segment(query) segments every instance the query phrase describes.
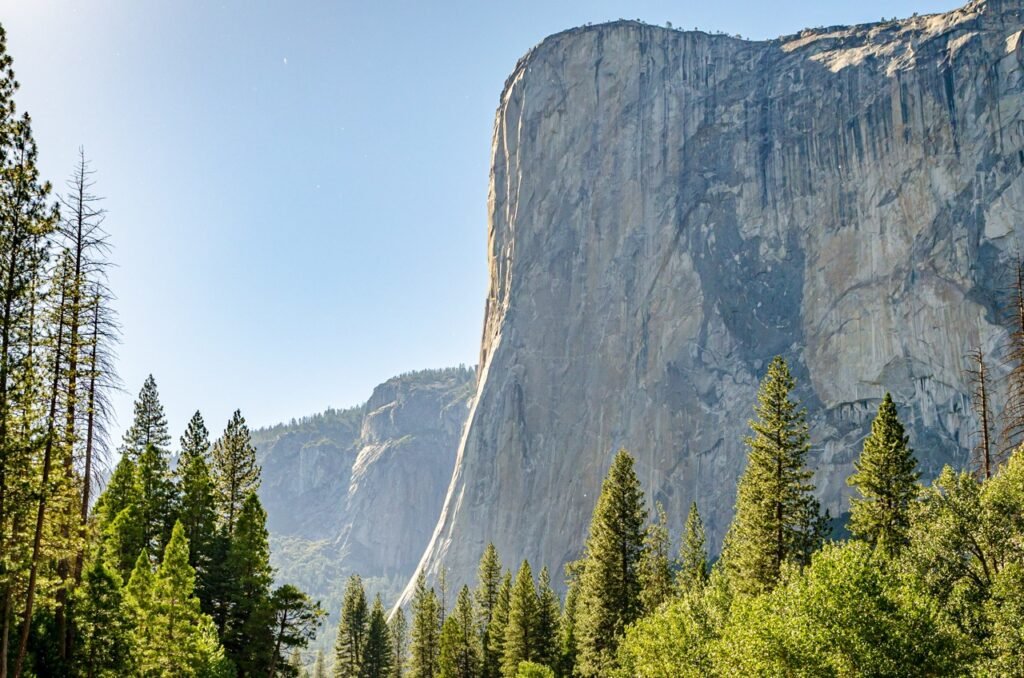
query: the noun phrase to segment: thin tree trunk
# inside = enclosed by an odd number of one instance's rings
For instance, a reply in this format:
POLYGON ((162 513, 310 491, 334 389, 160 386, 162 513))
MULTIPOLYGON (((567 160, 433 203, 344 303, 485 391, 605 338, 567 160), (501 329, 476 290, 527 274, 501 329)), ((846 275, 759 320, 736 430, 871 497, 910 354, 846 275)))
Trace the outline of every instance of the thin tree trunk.
POLYGON ((26 601, 18 650, 13 674, 15 678, 19 678, 23 667, 30 633, 45 516, 47 498, 49 487, 55 429, 55 424, 58 394, 60 383, 60 364, 63 348, 65 295, 62 287, 58 318, 57 341, 54 357, 49 410, 40 491, 33 542, 30 571, 26 595, 26 601))

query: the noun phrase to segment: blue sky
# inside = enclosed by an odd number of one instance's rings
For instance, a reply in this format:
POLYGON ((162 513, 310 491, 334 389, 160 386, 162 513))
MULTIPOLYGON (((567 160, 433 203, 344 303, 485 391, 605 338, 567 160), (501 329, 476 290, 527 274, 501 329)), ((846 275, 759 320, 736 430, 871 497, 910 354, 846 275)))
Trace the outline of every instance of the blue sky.
POLYGON ((116 398, 120 429, 129 423, 132 398, 148 372, 157 379, 175 437, 197 407, 216 433, 236 406, 257 426, 365 400, 375 384, 403 371, 476 362, 486 288, 486 199, 493 116, 502 84, 520 55, 548 34, 580 24, 626 17, 767 39, 808 26, 861 22, 952 9, 958 2, 867 0, 861 2, 726 0, 707 2, 638 0, 398 2, 211 0, 0 0, 0 15, 20 82, 19 107, 33 114, 44 174, 62 187, 80 144, 93 161, 115 248, 112 281, 124 330, 118 367, 128 392, 116 398))

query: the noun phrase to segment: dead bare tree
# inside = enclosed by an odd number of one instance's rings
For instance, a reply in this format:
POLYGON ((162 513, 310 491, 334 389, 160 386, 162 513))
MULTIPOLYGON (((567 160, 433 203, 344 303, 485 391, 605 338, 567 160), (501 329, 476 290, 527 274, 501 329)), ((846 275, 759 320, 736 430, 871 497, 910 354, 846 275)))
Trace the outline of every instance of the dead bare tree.
POLYGON ((984 354, 979 347, 968 353, 973 366, 967 372, 973 386, 972 404, 979 419, 979 443, 976 447, 974 463, 986 479, 991 477, 993 468, 992 459, 992 451, 989 378, 984 354))

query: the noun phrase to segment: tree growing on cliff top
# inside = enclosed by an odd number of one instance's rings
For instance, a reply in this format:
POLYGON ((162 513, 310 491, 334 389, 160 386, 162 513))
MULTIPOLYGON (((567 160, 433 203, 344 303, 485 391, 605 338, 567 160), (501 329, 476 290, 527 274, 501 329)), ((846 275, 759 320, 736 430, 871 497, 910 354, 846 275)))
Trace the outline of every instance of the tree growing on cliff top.
POLYGON ((805 459, 809 449, 809 439, 804 410, 790 396, 796 383, 782 357, 775 357, 761 383, 755 408, 756 418, 750 422, 753 435, 747 437, 748 464, 739 482, 735 516, 725 539, 723 558, 737 590, 756 594, 774 589, 786 562, 805 566, 824 537, 826 526, 819 513, 819 505, 813 495, 812 472, 805 467, 805 459))

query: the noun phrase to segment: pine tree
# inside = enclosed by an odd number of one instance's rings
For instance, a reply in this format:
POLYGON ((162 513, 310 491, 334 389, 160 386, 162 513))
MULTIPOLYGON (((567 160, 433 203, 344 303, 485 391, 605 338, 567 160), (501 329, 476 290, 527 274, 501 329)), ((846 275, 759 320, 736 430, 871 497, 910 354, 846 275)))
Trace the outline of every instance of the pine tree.
POLYGON ((476 678, 480 676, 481 657, 480 638, 477 631, 477 624, 474 612, 473 597, 468 588, 464 586, 460 591, 452 614, 443 622, 440 640, 439 665, 439 678, 476 678))
POLYGON ((258 489, 260 482, 260 468, 256 462, 255 449, 252 445, 250 432, 240 411, 236 410, 229 421, 221 438, 217 440, 213 447, 213 464, 212 468, 216 501, 220 523, 229 539, 233 536, 236 520, 247 497, 258 489))
POLYGON ((137 505, 141 503, 142 491, 138 483, 135 463, 127 457, 121 457, 110 478, 104 491, 97 500, 95 512, 99 526, 101 530, 114 520, 120 512, 131 505, 137 505))
POLYGON ((205 612, 212 613, 216 584, 215 579, 217 551, 217 514, 213 496, 213 481, 207 459, 210 447, 202 417, 198 412, 191 420, 181 439, 181 454, 178 458, 177 476, 180 501, 178 516, 189 544, 188 561, 196 570, 196 591, 205 612))
POLYGON ((273 676, 283 661, 284 654, 291 648, 293 655, 302 651, 314 638, 326 615, 324 610, 306 594, 293 585, 285 584, 273 591, 270 602, 273 649, 271 656, 269 675, 273 676))
POLYGON ((379 594, 377 594, 370 615, 363 652, 360 673, 361 678, 389 678, 391 673, 392 650, 386 616, 379 594))
POLYGON ((153 581, 150 605, 141 625, 147 628, 146 643, 138 645, 139 675, 215 675, 224 669, 226 662, 211 618, 201 612, 198 599, 194 595, 194 573, 188 562, 188 545, 181 524, 176 524, 164 553, 164 557, 153 581))
MULTIPOLYGON (((6 35, 0 26, 0 192, 3 198, 0 202, 0 555, 0 606, 3 627, 0 633, 5 641, 11 636, 15 605, 25 597, 24 578, 31 566, 31 551, 24 546, 31 541, 32 514, 37 509, 36 500, 41 489, 35 455, 37 446, 32 439, 43 392, 38 366, 37 344, 39 328, 37 309, 45 287, 48 242, 57 224, 57 213, 50 199, 51 186, 40 179, 37 164, 38 155, 28 114, 18 116, 13 97, 18 85, 6 44, 6 35)), ((10 666, 8 641, 0 644, 0 671, 10 666)), ((26 653, 20 647, 17 661, 19 671, 26 653)))
POLYGON ((578 647, 577 670, 583 678, 606 675, 614 670, 616 649, 626 627, 638 618, 642 612, 640 566, 643 547, 645 518, 644 496, 633 467, 633 458, 623 449, 616 456, 605 480, 593 515, 583 564, 577 613, 577 637, 578 647))
POLYGON ((256 495, 252 492, 245 500, 238 515, 235 532, 229 546, 223 572, 227 579, 224 629, 221 637, 228 657, 235 664, 240 677, 263 674, 271 661, 274 638, 271 630, 273 613, 270 596, 273 573, 269 559, 270 552, 266 524, 266 515, 256 495))
POLYGON ((131 504, 119 513, 113 521, 105 527, 101 534, 102 552, 106 562, 113 569, 124 579, 129 578, 136 564, 140 551, 149 555, 144 536, 141 513, 138 504, 131 504))
POLYGON ((392 678, 404 678, 407 658, 408 627, 405 614, 402 608, 398 606, 389 622, 389 632, 392 650, 391 674, 392 678))
POLYGON ((209 464, 210 447, 209 434, 200 411, 196 411, 191 418, 180 441, 181 448, 177 466, 179 470, 186 468, 191 460, 200 458, 209 464))
POLYGON ((153 445, 147 445, 137 459, 137 473, 141 494, 140 514, 144 541, 154 559, 158 558, 169 538, 178 514, 178 500, 177 491, 170 472, 167 452, 153 445))
POLYGON ((149 445, 165 452, 170 448, 171 440, 163 407, 160 401, 157 386, 153 376, 149 375, 145 381, 137 399, 134 404, 134 416, 132 425, 124 435, 122 451, 125 455, 134 460, 138 458, 149 445))
POLYGON ((489 672, 500 664, 500 658, 492 659, 489 650, 489 630, 502 581, 501 564, 497 551, 493 544, 489 542, 482 556, 478 569, 478 582, 475 598, 477 613, 477 622, 481 640, 482 658, 482 678, 497 678, 497 674, 489 672))
POLYGON ((851 499, 851 514, 849 525, 851 533, 870 544, 886 555, 895 555, 908 543, 911 504, 918 491, 917 482, 919 474, 916 470, 917 464, 890 394, 886 393, 873 422, 871 433, 865 440, 860 458, 855 464, 855 473, 848 478, 848 484, 856 488, 860 496, 851 499))
POLYGON ((705 542, 705 530, 695 501, 691 505, 684 529, 684 533, 679 555, 679 568, 676 579, 676 587, 681 592, 703 588, 707 580, 708 572, 708 557, 705 542))
POLYGON ((363 654, 369 623, 369 612, 362 581, 359 575, 352 575, 346 586, 339 621, 335 649, 334 678, 358 678, 361 673, 363 654))
POLYGON ((556 672, 560 678, 570 678, 575 675, 575 668, 578 651, 577 649, 576 624, 580 585, 577 578, 567 565, 568 578, 568 588, 559 625, 559 654, 556 672))
POLYGON ((671 564, 671 543, 667 523, 667 514, 659 501, 656 506, 657 520, 648 525, 644 540, 644 547, 639 565, 641 584, 640 598, 645 613, 653 613, 660 605, 671 597, 673 588, 673 576, 671 564))
POLYGON ((128 674, 141 675, 144 653, 152 646, 155 629, 151 624, 153 617, 155 579, 148 553, 142 549, 124 589, 123 604, 124 615, 131 630, 130 647, 134 650, 130 662, 133 668, 128 674))
POLYGON ((536 625, 539 607, 536 590, 531 568, 528 562, 524 560, 518 572, 510 594, 508 619, 505 629, 505 640, 502 659, 502 674, 507 678, 514 678, 522 661, 535 661, 537 648, 537 632, 536 625))
POLYGON ((541 569, 538 584, 538 608, 536 621, 535 662, 556 669, 559 665, 559 626, 561 614, 559 599, 551 587, 549 571, 546 566, 541 569))
POLYGON ((483 667, 483 675, 497 677, 502 675, 502 662, 504 654, 506 628, 508 624, 512 586, 512 580, 510 572, 506 571, 502 579, 494 605, 490 624, 488 628, 487 664, 483 667))
POLYGON ((77 599, 75 621, 79 644, 75 662, 77 675, 99 678, 112 678, 128 674, 131 669, 131 630, 123 614, 122 580, 117 572, 106 564, 103 558, 95 557, 84 574, 82 585, 77 591, 77 599))
POLYGON ((421 572, 417 579, 414 597, 412 602, 413 616, 410 653, 409 673, 412 678, 433 678, 437 675, 439 648, 439 634, 440 606, 433 589, 426 589, 424 574, 421 572))
POLYGON ((735 515, 725 541, 723 557, 736 586, 741 592, 758 593, 771 590, 778 582, 784 563, 807 565, 811 555, 823 540, 825 528, 810 480, 812 473, 803 466, 809 447, 805 413, 790 396, 795 383, 784 360, 776 356, 761 384, 755 409, 756 419, 749 423, 754 434, 747 438, 748 464, 739 482, 735 515))

